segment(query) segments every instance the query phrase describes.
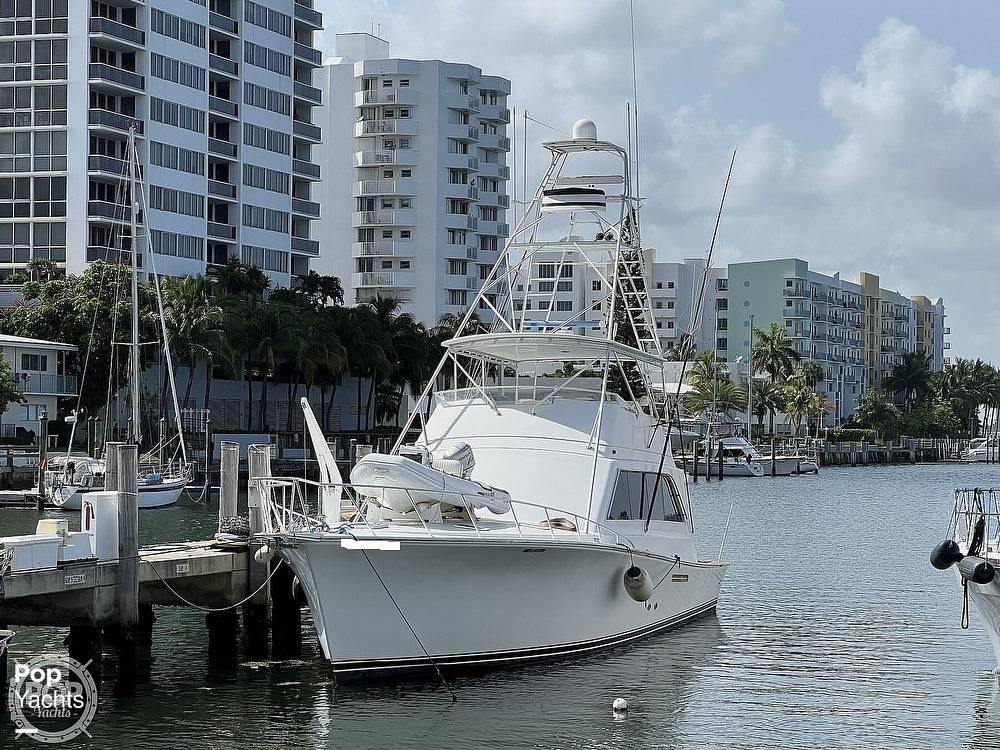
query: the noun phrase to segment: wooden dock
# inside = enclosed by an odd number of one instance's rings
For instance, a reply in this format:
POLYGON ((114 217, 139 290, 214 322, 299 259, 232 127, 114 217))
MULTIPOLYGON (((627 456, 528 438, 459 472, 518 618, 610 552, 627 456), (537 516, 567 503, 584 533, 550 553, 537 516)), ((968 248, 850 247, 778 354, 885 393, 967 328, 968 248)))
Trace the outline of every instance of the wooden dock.
MULTIPOLYGON (((116 455, 118 461, 109 461, 104 487, 118 493, 118 547, 111 559, 81 559, 39 569, 0 570, 0 627, 69 627, 66 645, 70 656, 83 663, 91 662, 90 672, 100 682, 106 662, 112 665, 117 689, 150 679, 151 650, 154 639, 154 607, 171 606, 195 607, 204 612, 210 658, 234 662, 240 648, 240 633, 245 635, 246 653, 253 658, 266 658, 269 653, 291 657, 301 652, 301 601, 294 596, 292 571, 268 554, 257 555, 264 543, 251 538, 236 548, 209 540, 138 547, 136 447, 108 443, 109 456, 116 455)), ((235 516, 238 508, 239 446, 223 443, 223 472, 220 502, 220 519, 235 516)), ((251 533, 262 530, 258 503, 251 492, 249 512, 251 533)), ((0 656, 0 682, 7 679, 7 653, 0 656)), ((251 466, 263 475, 270 467, 251 466)))

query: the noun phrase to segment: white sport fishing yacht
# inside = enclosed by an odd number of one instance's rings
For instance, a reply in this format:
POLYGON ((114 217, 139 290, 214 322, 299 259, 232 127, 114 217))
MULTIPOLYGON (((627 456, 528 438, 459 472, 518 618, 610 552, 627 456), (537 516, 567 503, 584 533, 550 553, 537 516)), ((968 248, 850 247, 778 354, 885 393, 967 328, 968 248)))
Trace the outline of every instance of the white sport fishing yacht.
POLYGON ((970 623, 969 599, 975 603, 987 631, 1000 670, 1000 582, 995 574, 1000 561, 1000 489, 964 488, 955 491, 947 537, 935 547, 930 556, 931 565, 940 570, 945 570, 954 566, 957 579, 961 585, 963 599, 961 621, 962 628, 968 628, 970 623))
POLYGON ((296 478, 253 478, 250 488, 266 513, 269 545, 294 570, 312 611, 322 649, 340 679, 469 666, 496 666, 610 648, 681 625, 715 610, 726 565, 699 553, 685 475, 672 460, 668 438, 673 425, 639 407, 654 372, 662 383, 663 360, 652 324, 628 155, 620 146, 598 139, 595 124, 584 119, 574 126, 572 138, 545 144, 552 159, 531 204, 459 328, 402 434, 431 410, 415 443, 360 459, 345 482, 304 399, 303 407, 322 475, 319 483, 296 478), (589 300, 574 311, 552 304, 555 279, 591 279, 601 284, 600 307, 589 300), (493 315, 491 332, 463 335, 473 311, 485 309, 493 315), (603 171, 569 172, 570 164, 589 161, 603 171), (568 362, 578 367, 569 377, 546 378, 568 362), (594 324, 595 309, 603 310, 603 323, 594 324))

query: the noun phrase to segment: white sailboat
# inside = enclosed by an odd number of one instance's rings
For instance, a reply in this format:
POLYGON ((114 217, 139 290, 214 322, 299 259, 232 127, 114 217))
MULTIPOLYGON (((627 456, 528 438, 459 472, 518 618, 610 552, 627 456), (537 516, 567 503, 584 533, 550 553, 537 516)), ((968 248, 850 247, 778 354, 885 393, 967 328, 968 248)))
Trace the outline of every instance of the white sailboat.
POLYGON ((296 478, 254 478, 250 488, 266 513, 269 544, 296 573, 312 611, 322 649, 340 679, 477 665, 493 666, 597 651, 665 631, 714 611, 726 565, 699 553, 684 472, 673 463, 668 434, 673 427, 641 407, 641 389, 648 393, 653 372, 663 381, 663 358, 653 329, 628 154, 622 147, 599 139, 592 121, 577 122, 572 138, 544 144, 552 158, 533 201, 478 296, 410 417, 407 428, 424 413, 427 398, 433 408, 414 445, 397 445, 391 455, 369 455, 358 462, 347 481, 342 477, 305 400, 302 405, 323 478, 318 483, 296 478), (583 276, 586 270, 602 283, 604 326, 592 326, 593 304, 572 311, 536 303, 551 296, 540 280, 583 276), (462 335, 465 324, 481 305, 495 315, 490 334, 462 335), (570 174, 570 165, 595 155, 611 174, 570 174), (572 209, 557 187, 591 187, 572 209), (572 377, 546 378, 567 362, 580 366, 572 377), (432 392, 441 372, 450 372, 449 389, 432 392), (588 224, 597 229, 591 241, 578 235, 588 224))
MULTIPOLYGON (((127 440, 139 445, 142 437, 140 381, 141 377, 139 328, 138 257, 141 238, 147 239, 147 258, 156 295, 160 326, 177 431, 176 435, 161 445, 154 446, 152 452, 159 456, 155 461, 141 460, 138 481, 138 508, 143 509, 162 507, 176 503, 191 479, 191 466, 188 462, 180 414, 158 279, 155 269, 155 259, 148 230, 138 231, 137 214, 146 208, 145 192, 138 178, 139 164, 134 127, 128 137, 129 196, 133 196, 133 205, 128 205, 129 197, 124 197, 124 206, 131 218, 131 245, 129 250, 121 249, 131 257, 131 282, 130 289, 131 309, 129 351, 129 414, 127 440), (175 455, 167 456, 167 450, 172 450, 175 455)), ((80 510, 86 493, 104 490, 105 459, 86 456, 75 456, 70 453, 76 426, 75 420, 67 454, 50 461, 44 476, 48 501, 62 510, 80 510)), ((110 397, 106 413, 106 423, 113 418, 110 397)))

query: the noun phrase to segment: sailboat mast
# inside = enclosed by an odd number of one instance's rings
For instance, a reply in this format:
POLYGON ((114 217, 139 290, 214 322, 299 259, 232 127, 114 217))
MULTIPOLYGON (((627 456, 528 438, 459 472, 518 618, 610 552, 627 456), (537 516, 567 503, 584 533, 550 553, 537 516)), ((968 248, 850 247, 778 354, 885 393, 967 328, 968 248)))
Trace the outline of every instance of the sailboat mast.
POLYGON ((128 144, 129 156, 129 175, 131 208, 130 212, 132 263, 131 296, 131 400, 132 423, 130 438, 138 445, 140 441, 140 416, 139 404, 140 394, 139 373, 139 356, 138 269, 137 213, 139 209, 139 202, 136 198, 136 168, 135 129, 132 125, 129 134, 128 144))

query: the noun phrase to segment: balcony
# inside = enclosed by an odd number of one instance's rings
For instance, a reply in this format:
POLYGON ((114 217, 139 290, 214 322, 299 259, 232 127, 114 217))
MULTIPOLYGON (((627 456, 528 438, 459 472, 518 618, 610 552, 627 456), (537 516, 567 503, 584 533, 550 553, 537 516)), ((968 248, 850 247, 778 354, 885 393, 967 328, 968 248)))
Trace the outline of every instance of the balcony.
POLYGON ((787 288, 783 289, 783 296, 791 298, 808 298, 809 294, 808 290, 802 287, 794 287, 792 288, 787 288))
POLYGON ((371 272, 352 273, 352 286, 357 287, 392 287, 415 288, 415 274, 411 271, 371 271, 371 272))
POLYGON ((799 307, 784 308, 782 312, 783 318, 789 318, 793 319, 804 318, 809 318, 811 313, 809 306, 801 306, 799 307))
POLYGON ((236 227, 232 225, 219 222, 209 221, 207 224, 207 234, 211 237, 233 241, 236 239, 236 227))
POLYGON ((134 126, 136 130, 136 135, 142 135, 144 131, 144 124, 142 120, 122 114, 101 109, 90 109, 88 122, 91 127, 111 130, 122 133, 128 133, 130 127, 134 126))
POLYGON ((218 180, 208 179, 208 195, 235 201, 237 190, 236 185, 218 180))
POLYGON ((470 170, 474 171, 479 169, 479 161, 478 157, 465 154, 450 153, 444 155, 444 165, 446 168, 470 170))
POLYGON ((352 257, 376 257, 380 256, 387 257, 397 256, 408 257, 412 257, 414 253, 413 245, 413 241, 378 241, 376 242, 357 242, 352 244, 352 257))
POLYGON ((215 96, 209 96, 209 104, 208 108, 210 112, 234 118, 238 118, 238 103, 215 96))
POLYGON ((480 108, 479 115, 481 119, 494 120, 506 123, 510 123, 510 110, 498 104, 487 104, 481 103, 480 108))
POLYGON ((478 97, 460 93, 444 93, 441 98, 441 105, 447 108, 467 112, 480 112, 480 101, 478 97))
POLYGON ((498 133, 480 133, 479 145, 483 148, 494 150, 505 151, 510 151, 510 139, 498 133))
POLYGON ((355 92, 354 97, 354 106, 359 107, 390 104, 409 105, 416 105, 419 99, 418 92, 409 88, 388 88, 380 87, 378 88, 355 92))
POLYGON ((145 47, 145 33, 140 29, 105 18, 93 17, 89 21, 89 31, 92 38, 98 39, 110 47, 118 49, 123 48, 129 50, 145 47))
POLYGON ((294 7, 294 18, 312 27, 316 30, 322 30, 322 14, 296 0, 294 7))
POLYGON ((293 158, 292 165, 292 169, 293 175, 316 180, 320 179, 321 169, 319 165, 303 160, 293 158))
POLYGON ((299 59, 304 61, 311 65, 316 66, 322 65, 322 54, 319 50, 298 42, 294 42, 294 56, 299 59))
POLYGON ((359 151, 354 153, 354 167, 381 165, 415 165, 418 160, 418 151, 414 149, 394 149, 396 150, 372 151, 359 151))
POLYGON ((237 144, 219 139, 209 137, 208 142, 208 153, 220 156, 235 160, 237 157, 237 144))
POLYGON ((238 24, 236 20, 215 12, 209 12, 209 24, 211 28, 219 30, 234 36, 238 36, 238 24))
POLYGON ((471 125, 451 123, 444 126, 444 134, 446 137, 464 142, 474 143, 479 141, 480 135, 478 127, 471 125))
POLYGON ((209 54, 209 69, 213 71, 217 71, 232 77, 238 77, 238 63, 232 60, 213 54, 209 54))
POLYGON ((417 122, 415 118, 397 118, 395 119, 383 119, 365 120, 355 123, 354 137, 361 137, 377 135, 417 135, 417 122))
POLYGON ((99 155, 91 155, 88 160, 88 168, 90 172, 95 172, 123 179, 129 179, 129 168, 127 162, 121 159, 99 155))
POLYGON ((88 203, 88 217, 106 219, 124 223, 131 222, 131 209, 120 204, 108 201, 96 200, 90 200, 88 203))
POLYGON ((117 92, 134 93, 140 93, 145 91, 145 80, 143 76, 134 72, 115 67, 102 63, 90 63, 88 69, 89 84, 98 86, 105 85, 117 92))
POLYGON ((312 124, 301 120, 295 119, 293 122, 293 135, 299 137, 317 142, 321 141, 321 128, 312 124))
POLYGON ((320 89, 298 81, 293 81, 293 93, 295 97, 317 105, 322 104, 322 93, 320 89))
POLYGON ((416 188, 416 181, 412 178, 366 180, 355 183, 354 192, 355 197, 366 196, 391 195, 414 195, 416 188))
POLYGON ((291 241, 291 248, 292 252, 313 256, 319 256, 319 241, 300 237, 292 236, 291 241))
POLYGON ((71 396, 77 395, 77 377, 72 375, 62 375, 33 372, 25 372, 23 373, 14 373, 12 379, 15 385, 21 389, 25 394, 41 394, 71 396))
POLYGON ((291 203, 292 212, 298 214, 315 218, 319 218, 320 214, 320 203, 293 197, 291 203))
POLYGON ((411 226, 415 224, 416 215, 414 209, 382 209, 384 210, 356 212, 352 214, 352 227, 381 226, 411 226))

